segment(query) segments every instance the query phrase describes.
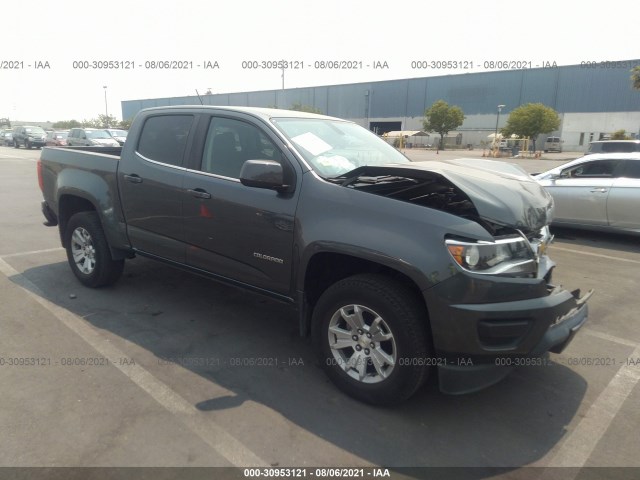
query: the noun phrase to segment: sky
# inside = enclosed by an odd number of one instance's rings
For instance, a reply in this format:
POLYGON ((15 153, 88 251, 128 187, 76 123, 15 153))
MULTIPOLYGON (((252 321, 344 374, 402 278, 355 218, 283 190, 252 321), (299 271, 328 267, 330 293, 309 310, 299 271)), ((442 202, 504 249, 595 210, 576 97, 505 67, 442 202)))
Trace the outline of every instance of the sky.
POLYGON ((276 62, 285 60, 294 68, 285 69, 284 86, 290 88, 467 73, 501 69, 601 62, 640 58, 637 37, 637 0, 619 0, 614 7, 604 4, 549 0, 526 1, 466 0, 447 2, 383 2, 356 0, 323 0, 319 3, 290 0, 236 0, 232 2, 121 0, 94 2, 29 0, 29 17, 20 15, 20 21, 7 21, 17 3, 2 8, 2 46, 0 50, 0 116, 20 121, 88 120, 106 112, 121 120, 121 101, 148 98, 184 96, 207 92, 220 93, 282 89, 282 71, 276 62), (166 69, 166 62, 186 68, 166 69))

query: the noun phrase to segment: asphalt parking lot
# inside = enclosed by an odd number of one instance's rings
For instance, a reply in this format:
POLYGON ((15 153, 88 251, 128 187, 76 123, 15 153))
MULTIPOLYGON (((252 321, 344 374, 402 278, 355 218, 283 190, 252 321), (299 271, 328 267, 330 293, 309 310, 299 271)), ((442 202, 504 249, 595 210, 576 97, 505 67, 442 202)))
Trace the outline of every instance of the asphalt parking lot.
MULTIPOLYGON (((325 467, 493 467, 494 471, 474 470, 476 478, 537 478, 545 472, 564 478, 637 478, 638 470, 584 469, 580 467, 640 467, 640 332, 638 316, 640 275, 640 242, 634 237, 556 229, 550 254, 558 266, 553 279, 569 288, 594 289, 588 322, 564 353, 550 356, 550 365, 521 367, 502 382, 477 394, 449 397, 428 386, 399 408, 383 409, 364 405, 341 394, 316 365, 308 340, 298 337, 296 315, 281 304, 143 259, 128 260, 123 278, 113 287, 95 290, 82 287, 71 274, 55 228, 43 227, 36 173, 37 151, 0 147, 0 386, 0 428, 2 432, 1 467, 197 467, 220 466, 325 467), (521 467, 575 467, 563 470, 526 470, 521 467)), ((550 154, 543 160, 514 160, 530 172, 551 169, 571 156, 550 154)), ((459 152, 407 151, 413 160, 456 157, 459 152)), ((402 471, 394 478, 427 478, 428 470, 402 471)), ((463 156, 479 156, 476 150, 463 156)))

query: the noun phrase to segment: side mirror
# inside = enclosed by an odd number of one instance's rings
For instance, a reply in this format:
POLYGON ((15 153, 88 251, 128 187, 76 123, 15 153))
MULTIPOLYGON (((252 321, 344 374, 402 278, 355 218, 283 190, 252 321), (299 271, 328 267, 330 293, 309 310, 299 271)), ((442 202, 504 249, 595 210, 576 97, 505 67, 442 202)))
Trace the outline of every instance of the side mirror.
POLYGON ((242 184, 249 187, 278 190, 282 190, 288 188, 284 183, 284 178, 282 166, 280 163, 270 160, 246 160, 243 165, 240 174, 240 180, 242 184))

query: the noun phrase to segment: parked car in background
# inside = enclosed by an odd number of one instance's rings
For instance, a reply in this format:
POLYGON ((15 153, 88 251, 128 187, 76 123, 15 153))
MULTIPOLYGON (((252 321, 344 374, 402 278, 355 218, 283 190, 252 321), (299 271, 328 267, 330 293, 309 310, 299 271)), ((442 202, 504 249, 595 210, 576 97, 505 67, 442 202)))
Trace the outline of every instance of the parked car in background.
POLYGON ((106 132, 121 145, 124 145, 128 132, 126 130, 118 129, 105 129, 106 132))
POLYGON ((543 150, 546 154, 546 152, 562 152, 562 140, 558 137, 547 137, 544 144, 543 150))
POLYGON ((13 138, 12 131, 10 130, 3 130, 0 134, 0 145, 9 146, 13 146, 13 138))
POLYGON ((25 148, 30 149, 34 147, 39 148, 45 146, 46 133, 43 128, 36 126, 30 126, 18 126, 13 129, 13 135, 14 147, 19 148, 22 144, 25 148))
POLYGON ((640 140, 604 140, 602 141, 596 141, 590 142, 588 150, 586 154, 613 153, 621 153, 640 152, 640 140))
POLYGON ((67 139, 67 144, 70 146, 119 146, 120 144, 109 135, 104 129, 86 128, 72 128, 69 133, 67 139))
POLYGON ((640 159, 640 152, 634 153, 616 153, 587 155, 533 177, 552 194, 555 202, 555 211, 553 224, 585 229, 617 231, 627 233, 640 234, 640 159))
POLYGON ((45 142, 47 146, 67 146, 67 138, 69 131, 64 131, 54 131, 48 132, 45 142))

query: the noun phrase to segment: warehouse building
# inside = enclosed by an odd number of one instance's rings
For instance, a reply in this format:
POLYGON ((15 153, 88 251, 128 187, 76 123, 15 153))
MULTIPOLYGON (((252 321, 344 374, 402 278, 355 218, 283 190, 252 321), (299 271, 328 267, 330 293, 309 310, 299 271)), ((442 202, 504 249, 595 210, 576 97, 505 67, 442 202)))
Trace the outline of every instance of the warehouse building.
MULTIPOLYGON (((497 122, 499 129, 505 125, 510 111, 525 103, 543 103, 557 111, 561 119, 560 130, 541 135, 535 143, 540 150, 547 136, 560 136, 565 151, 586 151, 589 141, 603 139, 615 131, 623 129, 635 138, 640 138, 640 92, 632 88, 630 69, 635 65, 640 65, 640 59, 585 66, 578 65, 462 74, 327 86, 207 95, 122 101, 122 119, 131 119, 142 108, 172 105, 227 105, 289 108, 296 103, 311 106, 328 115, 351 120, 381 135, 391 131, 420 131, 425 110, 440 98, 463 109, 466 117, 463 125, 448 136, 448 143, 480 147, 495 130, 497 122), (498 105, 504 105, 498 114, 498 105)), ((438 135, 432 133, 433 143, 437 141, 438 135)))

